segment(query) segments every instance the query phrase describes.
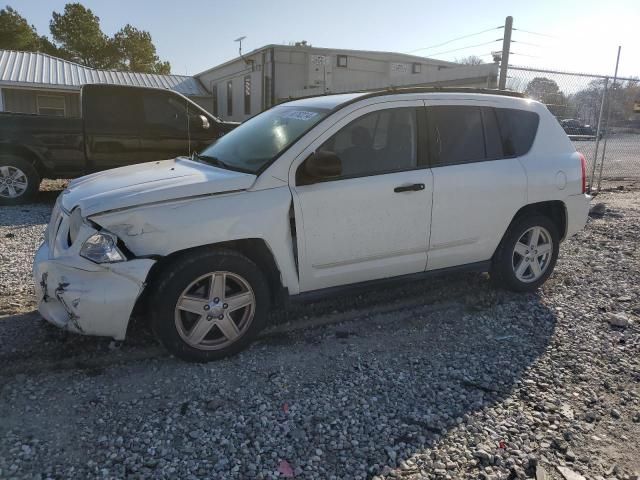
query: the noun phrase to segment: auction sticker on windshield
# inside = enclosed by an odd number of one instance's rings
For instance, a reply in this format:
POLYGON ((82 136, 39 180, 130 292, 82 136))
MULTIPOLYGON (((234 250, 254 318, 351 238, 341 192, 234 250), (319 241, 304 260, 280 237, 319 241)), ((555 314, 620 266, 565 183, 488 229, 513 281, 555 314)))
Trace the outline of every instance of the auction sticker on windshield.
POLYGON ((309 120, 319 114, 317 112, 296 110, 285 113, 282 118, 288 118, 301 120, 305 121, 309 120))

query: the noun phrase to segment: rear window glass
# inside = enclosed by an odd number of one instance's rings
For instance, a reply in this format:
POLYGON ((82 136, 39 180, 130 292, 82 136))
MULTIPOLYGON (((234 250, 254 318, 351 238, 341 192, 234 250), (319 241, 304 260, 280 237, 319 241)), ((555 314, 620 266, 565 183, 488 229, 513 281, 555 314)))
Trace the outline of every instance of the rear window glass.
POLYGON ((526 154, 530 149, 535 138, 539 122, 539 117, 536 113, 527 111, 511 109, 505 109, 499 108, 495 110, 498 123, 501 132, 504 154, 506 156, 520 156, 526 154))

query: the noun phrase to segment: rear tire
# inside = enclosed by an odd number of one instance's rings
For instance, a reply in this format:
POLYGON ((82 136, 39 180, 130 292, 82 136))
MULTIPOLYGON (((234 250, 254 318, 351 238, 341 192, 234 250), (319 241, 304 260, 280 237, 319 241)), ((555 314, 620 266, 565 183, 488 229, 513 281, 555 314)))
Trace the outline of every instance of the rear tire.
POLYGON ((153 330, 164 346, 177 357, 188 361, 205 362, 230 356, 247 347, 266 323, 270 300, 269 288, 265 277, 256 264, 240 253, 227 249, 203 251, 179 257, 160 273, 161 277, 150 287, 154 290, 150 298, 149 308, 153 330))
POLYGON ((34 166, 26 160, 13 154, 0 153, 0 205, 17 205, 25 203, 33 199, 39 188, 41 178, 34 166))
POLYGON ((531 292, 537 290, 547 279, 553 271, 558 257, 560 237, 556 225, 548 217, 540 215, 517 218, 509 228, 504 237, 494 256, 490 273, 492 279, 499 287, 518 292, 531 292))

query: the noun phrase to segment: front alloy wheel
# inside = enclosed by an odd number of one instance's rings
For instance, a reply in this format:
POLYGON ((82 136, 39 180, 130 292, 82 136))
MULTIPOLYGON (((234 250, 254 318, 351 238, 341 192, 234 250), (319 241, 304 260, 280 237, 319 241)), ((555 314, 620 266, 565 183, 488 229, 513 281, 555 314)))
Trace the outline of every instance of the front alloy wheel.
POLYGON ((175 310, 175 319, 176 327, 181 338, 190 346, 198 349, 211 350, 218 350, 229 346, 245 333, 249 329, 255 313, 255 296, 251 287, 245 279, 235 273, 218 271, 204 275, 193 282, 186 288, 178 300, 175 310))
POLYGON ((178 256, 160 270, 147 287, 151 293, 149 308, 153 330, 167 349, 180 358, 191 361, 207 361, 225 357, 236 353, 245 348, 263 327, 266 321, 270 300, 269 288, 264 275, 253 261, 238 252, 226 249, 204 249, 178 256))

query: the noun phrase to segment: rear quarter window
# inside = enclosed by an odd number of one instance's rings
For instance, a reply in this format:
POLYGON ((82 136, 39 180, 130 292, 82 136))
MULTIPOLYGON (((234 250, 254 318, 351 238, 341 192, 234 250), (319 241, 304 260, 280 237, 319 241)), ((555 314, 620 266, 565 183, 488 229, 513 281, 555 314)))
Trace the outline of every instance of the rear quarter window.
POLYGON ((495 112, 502 139, 504 156, 520 156, 525 154, 530 150, 536 135, 539 123, 539 114, 523 110, 496 108, 495 112))

